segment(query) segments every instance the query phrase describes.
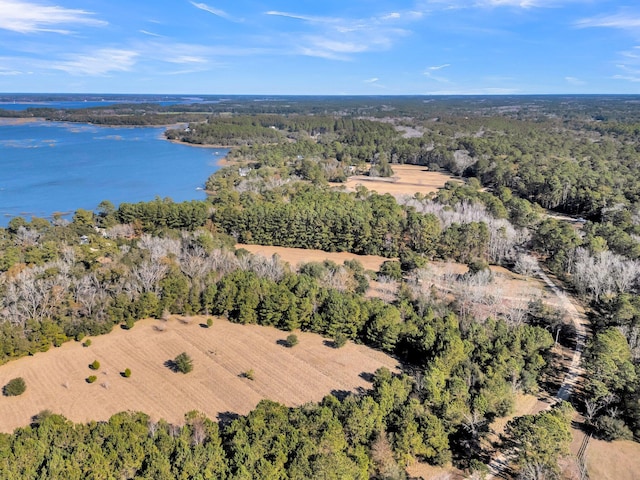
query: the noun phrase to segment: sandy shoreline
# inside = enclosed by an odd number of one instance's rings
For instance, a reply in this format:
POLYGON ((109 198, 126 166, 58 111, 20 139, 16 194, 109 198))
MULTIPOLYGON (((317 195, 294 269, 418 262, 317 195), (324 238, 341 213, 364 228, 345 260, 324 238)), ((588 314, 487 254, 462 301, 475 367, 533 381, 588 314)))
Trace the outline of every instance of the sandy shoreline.
POLYGON ((0 126, 7 125, 21 125, 30 123, 45 122, 46 119, 38 117, 0 117, 0 126))

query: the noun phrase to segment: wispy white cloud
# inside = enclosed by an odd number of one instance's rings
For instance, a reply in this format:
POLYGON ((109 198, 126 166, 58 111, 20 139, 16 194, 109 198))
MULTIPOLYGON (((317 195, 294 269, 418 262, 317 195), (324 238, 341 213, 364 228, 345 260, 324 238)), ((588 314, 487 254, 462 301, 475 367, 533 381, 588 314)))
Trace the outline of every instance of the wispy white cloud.
POLYGON ((520 93, 520 90, 513 88, 489 87, 477 88, 463 89, 465 88, 446 90, 441 90, 425 92, 426 95, 508 95, 520 93))
POLYGON ((615 75, 610 78, 612 78, 618 80, 623 80, 636 83, 640 81, 640 75, 636 76, 628 75, 615 75))
POLYGON ((0 69, 0 76, 11 76, 22 75, 23 73, 24 72, 14 70, 10 70, 0 69))
POLYGON ((369 84, 377 82, 380 79, 376 77, 372 77, 374 78, 371 78, 364 80, 364 83, 369 83, 369 84))
POLYGON ((301 22, 306 31, 288 33, 287 44, 299 45, 291 53, 337 60, 350 60, 354 54, 372 51, 389 50, 397 39, 409 35, 410 31, 392 25, 404 17, 414 20, 420 16, 415 12, 405 15, 398 12, 367 18, 342 18, 338 17, 309 15, 274 10, 265 12, 265 15, 281 17, 301 22), (295 42, 290 40, 295 36, 295 42))
POLYGON ((427 71, 423 73, 425 77, 426 77, 431 80, 441 83, 451 83, 449 79, 445 77, 433 75, 432 73, 427 71))
POLYGON ((0 28, 21 33, 50 32, 65 34, 72 33, 69 29, 59 27, 78 25, 102 26, 108 23, 91 17, 94 13, 78 9, 70 9, 58 6, 50 6, 16 0, 0 0, 0 28))
POLYGON ((103 76, 113 72, 129 71, 136 64, 136 59, 139 55, 136 51, 105 48, 97 51, 86 54, 80 54, 72 56, 67 60, 52 63, 51 67, 54 69, 64 71, 72 75, 85 76, 103 76))
POLYGON ((149 36, 156 37, 162 37, 162 35, 158 34, 145 30, 139 30, 139 32, 149 36))
POLYGON ((580 28, 599 27, 603 27, 625 29, 637 29, 640 25, 640 12, 631 12, 627 11, 609 15, 604 15, 582 19, 576 22, 575 25, 580 28))
POLYGON ((441 83, 451 83, 449 79, 445 77, 437 75, 433 73, 451 66, 451 64, 441 64, 443 65, 429 66, 422 74, 429 79, 441 83))
POLYGON ((203 57, 194 56, 190 55, 180 55, 173 58, 168 59, 169 62, 179 64, 202 64, 209 63, 207 59, 203 57))
POLYGON ((528 9, 537 8, 550 8, 561 7, 565 5, 579 3, 591 3, 591 0, 474 0, 422 0, 419 4, 419 8, 423 11, 446 10, 456 10, 472 8, 501 8, 499 7, 512 8, 528 9))
POLYGON ((576 86, 581 86, 586 84, 586 82, 576 77, 569 76, 565 76, 567 77, 564 77, 565 81, 571 85, 576 86))
POLYGON ((235 18, 223 10, 204 3, 198 3, 191 1, 190 3, 195 7, 199 9, 207 12, 227 20, 234 22, 240 22, 244 20, 235 18))

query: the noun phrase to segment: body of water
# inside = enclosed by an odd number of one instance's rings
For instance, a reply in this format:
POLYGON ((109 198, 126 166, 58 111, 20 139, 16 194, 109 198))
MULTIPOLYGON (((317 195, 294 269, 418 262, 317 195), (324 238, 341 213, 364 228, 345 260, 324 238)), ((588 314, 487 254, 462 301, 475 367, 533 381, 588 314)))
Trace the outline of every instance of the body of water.
POLYGON ((5 226, 12 217, 22 216, 28 219, 32 216, 48 218, 55 212, 73 212, 79 208, 94 210, 102 200, 109 200, 115 204, 153 200, 156 196, 181 201, 206 198, 202 188, 207 178, 218 169, 217 162, 229 152, 223 149, 199 148, 171 143, 163 139, 164 128, 128 128, 100 127, 92 125, 49 122, 33 122, 24 124, 0 125, 0 226, 5 226))
MULTIPOLYGON (((22 111, 31 108, 42 108, 65 109, 79 109, 101 107, 107 107, 113 105, 126 103, 124 101, 93 101, 79 100, 77 101, 44 101, 22 102, 0 102, 0 109, 18 111, 22 111)), ((180 102, 172 101, 155 101, 153 102, 148 102, 163 106, 174 105, 180 102)))

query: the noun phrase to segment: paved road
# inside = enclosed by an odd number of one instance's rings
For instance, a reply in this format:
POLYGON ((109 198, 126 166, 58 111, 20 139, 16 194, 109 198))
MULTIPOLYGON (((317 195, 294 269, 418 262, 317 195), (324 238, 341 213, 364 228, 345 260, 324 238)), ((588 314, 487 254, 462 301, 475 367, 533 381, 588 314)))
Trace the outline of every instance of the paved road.
MULTIPOLYGON (((584 349, 587 335, 586 322, 563 290, 559 287, 538 267, 535 272, 555 294, 560 300, 562 305, 575 328, 575 347, 571 362, 567 367, 567 371, 563 379, 561 386, 555 396, 556 401, 567 401, 570 397, 573 389, 582 373, 581 364, 582 353, 584 349)), ((505 454, 499 452, 488 465, 489 473, 487 480, 495 478, 511 478, 507 475, 509 459, 505 454)))

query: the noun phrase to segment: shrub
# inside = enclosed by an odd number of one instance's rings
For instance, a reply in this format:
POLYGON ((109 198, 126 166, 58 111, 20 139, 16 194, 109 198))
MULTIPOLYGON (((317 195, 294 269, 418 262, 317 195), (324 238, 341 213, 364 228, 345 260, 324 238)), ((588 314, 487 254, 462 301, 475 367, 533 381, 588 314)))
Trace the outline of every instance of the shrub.
POLYGON ((388 260, 383 263, 380 268, 379 272, 379 276, 385 276, 397 281, 402 280, 402 273, 401 266, 400 262, 396 261, 388 260))
POLYGON ((83 344, 84 347, 89 347, 92 343, 91 339, 87 339, 83 344))
POLYGON ((347 337, 345 334, 341 333, 337 333, 334 337, 333 342, 335 348, 341 348, 345 345, 347 341, 347 337))
POLYGON ((211 328, 213 324, 213 320, 212 318, 208 318, 206 322, 207 327, 210 328, 211 328))
POLYGON ((129 330, 133 328, 135 323, 134 319, 132 318, 128 318, 125 323, 125 329, 129 330))
POLYGON ((90 368, 93 370, 98 370, 100 367, 100 362, 98 360, 94 360, 90 365, 90 368))
POLYGON ((76 334, 75 340, 79 342, 82 341, 85 336, 84 332, 80 332, 76 334))
POLYGON ((608 416, 599 417, 596 422, 597 433, 599 437, 607 441, 620 440, 632 440, 633 436, 632 432, 622 419, 615 418, 608 416))
POLYGON ((285 341, 287 346, 291 348, 298 344, 299 341, 297 335, 293 334, 289 334, 291 335, 288 335, 285 341))
POLYGON ((191 372, 193 368, 193 362, 190 356, 185 352, 183 352, 176 357, 174 361, 176 369, 180 372, 184 374, 191 372))
POLYGON ((11 380, 4 386, 3 391, 4 396, 17 396, 22 394, 26 389, 26 383, 22 377, 18 377, 11 380))
POLYGON ((90 383, 94 383, 97 380, 97 376, 93 375, 90 376, 86 378, 86 382, 92 384, 90 383))
POLYGON ((242 374, 242 376, 248 379, 253 381, 255 378, 255 373, 253 369, 250 369, 248 370, 242 374))
POLYGON ((123 373, 123 375, 125 378, 129 378, 131 375, 131 370, 128 368, 126 368, 123 373))

